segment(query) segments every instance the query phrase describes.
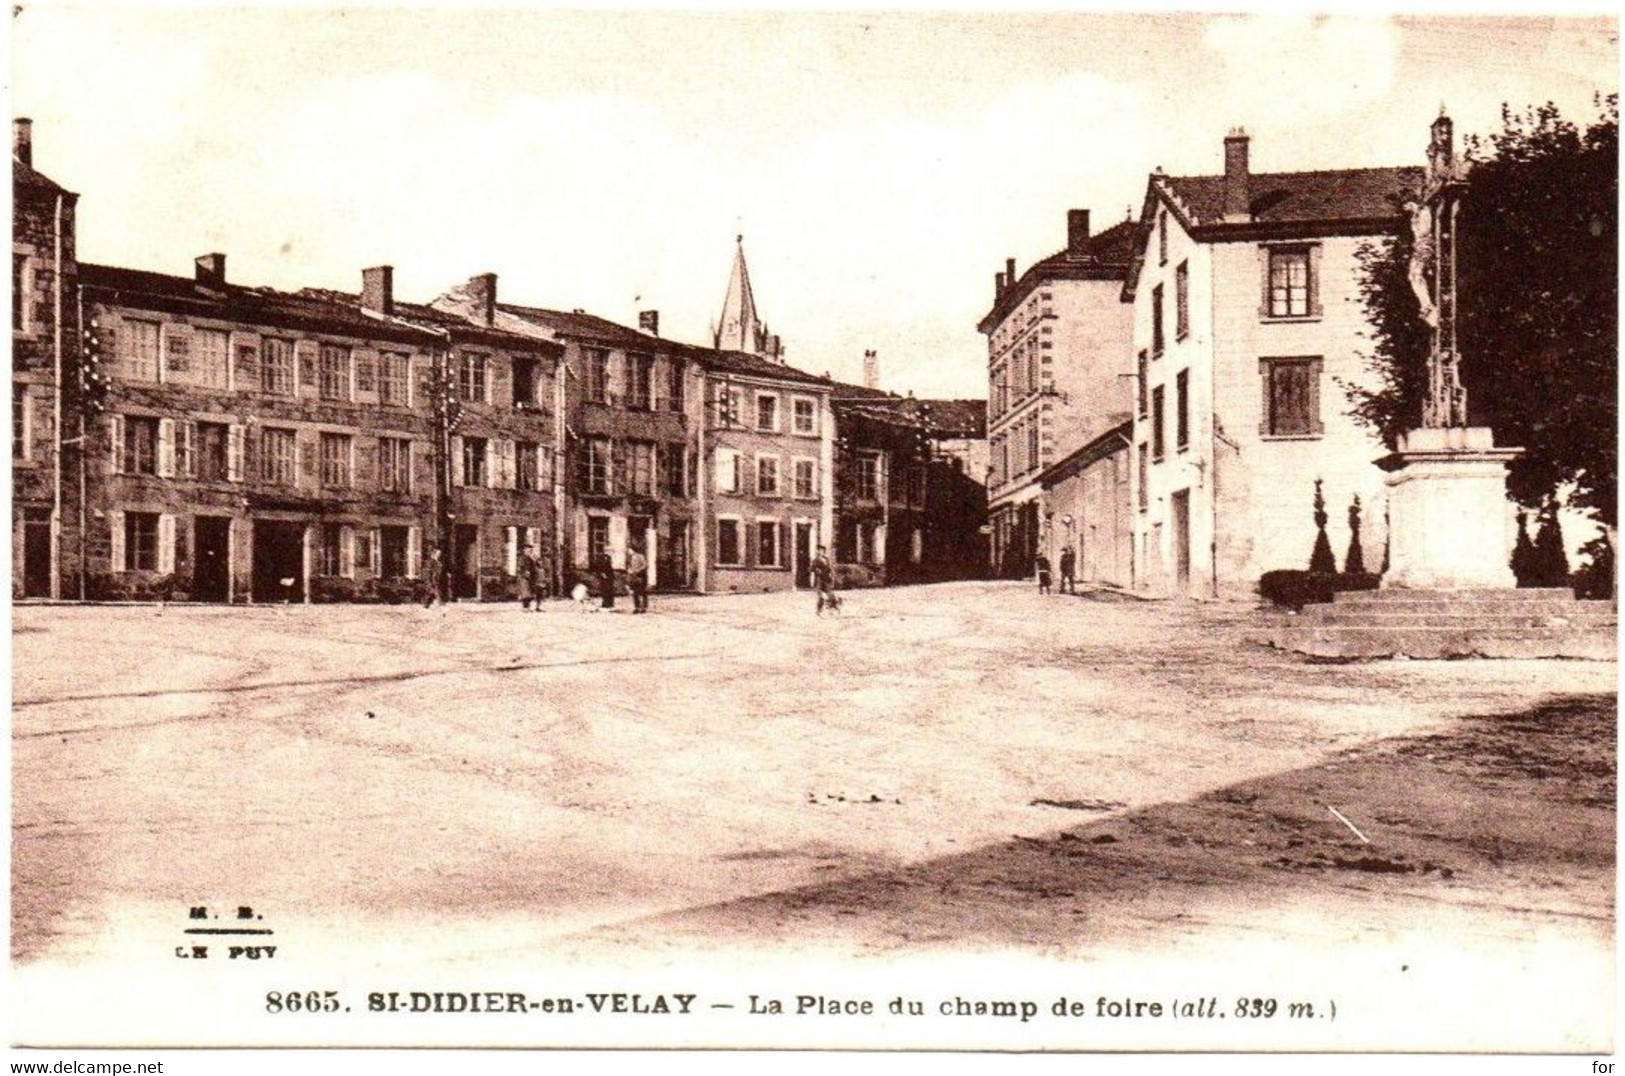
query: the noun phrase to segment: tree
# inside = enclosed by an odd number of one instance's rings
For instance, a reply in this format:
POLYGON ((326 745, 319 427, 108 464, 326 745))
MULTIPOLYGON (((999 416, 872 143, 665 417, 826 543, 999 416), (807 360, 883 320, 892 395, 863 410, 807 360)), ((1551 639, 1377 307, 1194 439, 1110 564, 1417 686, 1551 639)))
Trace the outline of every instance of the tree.
MULTIPOLYGON (((1562 488, 1570 504, 1611 527, 1617 525, 1617 95, 1597 101, 1598 113, 1583 131, 1548 104, 1519 113, 1503 107, 1502 130, 1486 140, 1468 138, 1466 155, 1472 163, 1458 232, 1459 337, 1472 424, 1494 427, 1498 442, 1526 449, 1510 468, 1508 494, 1522 505, 1537 508, 1562 488)), ((1368 244, 1360 251, 1361 291, 1369 323, 1367 362, 1373 376, 1370 388, 1348 385, 1354 416, 1378 431, 1391 447, 1399 433, 1419 425, 1431 340, 1406 277, 1412 238, 1404 233, 1389 241, 1368 244)))

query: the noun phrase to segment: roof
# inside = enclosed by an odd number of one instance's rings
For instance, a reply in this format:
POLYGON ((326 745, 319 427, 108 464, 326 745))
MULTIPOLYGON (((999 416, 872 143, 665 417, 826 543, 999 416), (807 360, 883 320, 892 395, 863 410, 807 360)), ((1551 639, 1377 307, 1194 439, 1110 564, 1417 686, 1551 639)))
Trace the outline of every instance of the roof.
POLYGON ((776 361, 744 352, 682 345, 682 352, 711 372, 730 375, 757 377, 770 380, 782 380, 812 385, 826 389, 833 383, 827 378, 809 373, 776 361))
POLYGON ((984 334, 989 332, 1043 283, 1056 280, 1089 280, 1121 282, 1126 278, 1137 243, 1139 224, 1133 220, 1125 220, 1090 238, 1081 250, 1064 249, 1034 263, 1012 285, 1008 285, 999 294, 990 310, 978 324, 978 330, 984 334))
MULTIPOLYGON (((561 352, 560 345, 496 327, 487 326, 455 314, 438 310, 428 305, 392 300, 390 318, 439 335, 450 334, 456 342, 470 342, 519 350, 561 352)), ((328 300, 337 304, 360 307, 360 298, 355 294, 328 289, 304 288, 298 295, 328 300)), ((383 319, 385 315, 369 315, 383 319)))
POLYGON ((1040 485, 1047 487, 1078 473, 1093 463, 1110 456, 1119 451, 1127 451, 1130 443, 1133 423, 1132 416, 1122 416, 1122 420, 1044 470, 1036 477, 1040 485))
POLYGON ((737 238, 736 253, 713 343, 720 350, 726 342, 732 349, 741 350, 756 343, 760 325, 742 245, 742 235, 737 238))
POLYGON ((871 416, 913 426, 924 426, 929 431, 944 437, 982 438, 986 436, 986 401, 978 399, 928 399, 906 396, 835 381, 832 402, 835 406, 856 410, 871 416))
POLYGON ((1187 228, 1252 224, 1395 220, 1401 216, 1400 200, 1407 194, 1420 190, 1424 173, 1421 167, 1385 167, 1323 171, 1253 174, 1248 177, 1250 222, 1223 222, 1224 176, 1152 177, 1169 191, 1176 208, 1182 212, 1187 228))
POLYGON ((311 288, 299 294, 233 284, 214 285, 201 283, 194 278, 147 271, 80 263, 80 281, 87 289, 106 294, 113 302, 142 309, 262 325, 271 325, 417 344, 427 343, 435 337, 427 330, 363 310, 355 298, 311 288))
POLYGON ((13 160, 13 188, 52 193, 61 193, 76 196, 28 164, 24 163, 14 155, 13 160))

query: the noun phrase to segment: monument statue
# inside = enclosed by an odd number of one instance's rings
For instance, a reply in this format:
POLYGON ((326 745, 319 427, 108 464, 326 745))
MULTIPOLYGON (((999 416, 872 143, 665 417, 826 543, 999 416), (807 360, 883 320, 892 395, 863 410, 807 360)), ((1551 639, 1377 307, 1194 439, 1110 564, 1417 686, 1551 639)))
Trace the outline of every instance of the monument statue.
POLYGON ((1464 171, 1455 159, 1452 122, 1442 113, 1432 125, 1429 145, 1426 186, 1421 203, 1409 203, 1413 248, 1408 276, 1419 303, 1421 317, 1431 330, 1428 394, 1423 405, 1423 428, 1465 428, 1467 424, 1467 394, 1460 377, 1461 358, 1457 338, 1457 226, 1465 186, 1464 171))

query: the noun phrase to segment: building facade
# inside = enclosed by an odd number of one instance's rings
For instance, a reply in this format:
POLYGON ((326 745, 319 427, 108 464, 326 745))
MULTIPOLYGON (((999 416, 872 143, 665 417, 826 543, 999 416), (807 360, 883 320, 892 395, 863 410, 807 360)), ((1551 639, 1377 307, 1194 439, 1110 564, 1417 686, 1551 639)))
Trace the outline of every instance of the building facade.
POLYGON ((1044 471, 1040 477, 1044 503, 1052 521, 1045 551, 1058 575, 1063 554, 1070 548, 1074 556, 1075 578, 1078 582, 1127 589, 1133 584, 1131 487, 1130 480, 1132 423, 1126 419, 1044 471))
POLYGON ((1137 228, 1129 220, 1092 236, 1088 210, 1069 211, 1067 247, 1017 275, 1013 258, 995 278, 995 303, 977 326, 988 339, 989 402, 987 427, 990 453, 988 484, 992 566, 996 574, 1017 578, 1030 573, 1036 553, 1052 544, 1053 513, 1043 504, 1042 472, 1120 422, 1128 409, 1130 311, 1120 297, 1137 228))
POLYGON ((1239 131, 1225 139, 1224 174, 1189 177, 1151 176, 1140 222, 1139 240, 1123 296, 1132 303, 1135 385, 1133 468, 1135 587, 1151 593, 1200 596, 1251 593, 1263 571, 1307 567, 1316 535, 1313 508, 1315 481, 1322 480, 1331 523, 1328 532, 1340 562, 1348 543, 1347 506, 1361 498, 1363 549, 1381 551, 1384 540, 1384 475, 1372 462, 1385 452, 1375 435, 1349 417, 1350 401, 1342 387, 1368 378, 1361 355, 1365 317, 1358 291, 1361 244, 1397 232, 1403 225, 1402 201, 1421 181, 1418 168, 1374 168, 1324 172, 1251 174, 1248 137, 1239 131))

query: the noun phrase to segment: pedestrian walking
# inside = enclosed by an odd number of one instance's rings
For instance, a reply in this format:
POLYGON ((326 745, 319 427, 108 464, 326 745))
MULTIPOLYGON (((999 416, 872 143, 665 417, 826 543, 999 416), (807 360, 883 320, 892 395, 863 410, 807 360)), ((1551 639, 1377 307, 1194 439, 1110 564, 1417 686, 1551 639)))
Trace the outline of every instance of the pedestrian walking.
POLYGON ((423 569, 423 606, 427 609, 437 600, 445 601, 440 589, 442 583, 443 569, 442 552, 438 547, 431 551, 423 569))
POLYGON ((608 554, 603 554, 599 562, 599 579, 601 603, 601 609, 613 609, 615 601, 616 581, 612 561, 608 554))
POLYGON ((1076 593, 1075 582, 1076 557, 1073 549, 1069 546, 1062 549, 1059 564, 1061 578, 1060 589, 1062 593, 1076 593))
POLYGON ((647 613, 648 609, 648 582, 647 577, 648 563, 646 557, 634 548, 628 551, 627 562, 628 584, 634 604, 633 614, 647 613))
POLYGON ((1041 595, 1051 594, 1051 565, 1046 556, 1040 552, 1035 559, 1035 567, 1039 591, 1041 595))
POLYGON ((839 611, 840 601, 833 589, 833 572, 824 547, 818 547, 816 555, 810 566, 810 577, 818 593, 816 615, 821 616, 826 607, 834 611, 839 611))
POLYGON ((531 610, 533 601, 538 612, 541 606, 540 579, 540 569, 539 560, 528 546, 520 553, 518 567, 518 586, 522 609, 526 611, 531 610))

